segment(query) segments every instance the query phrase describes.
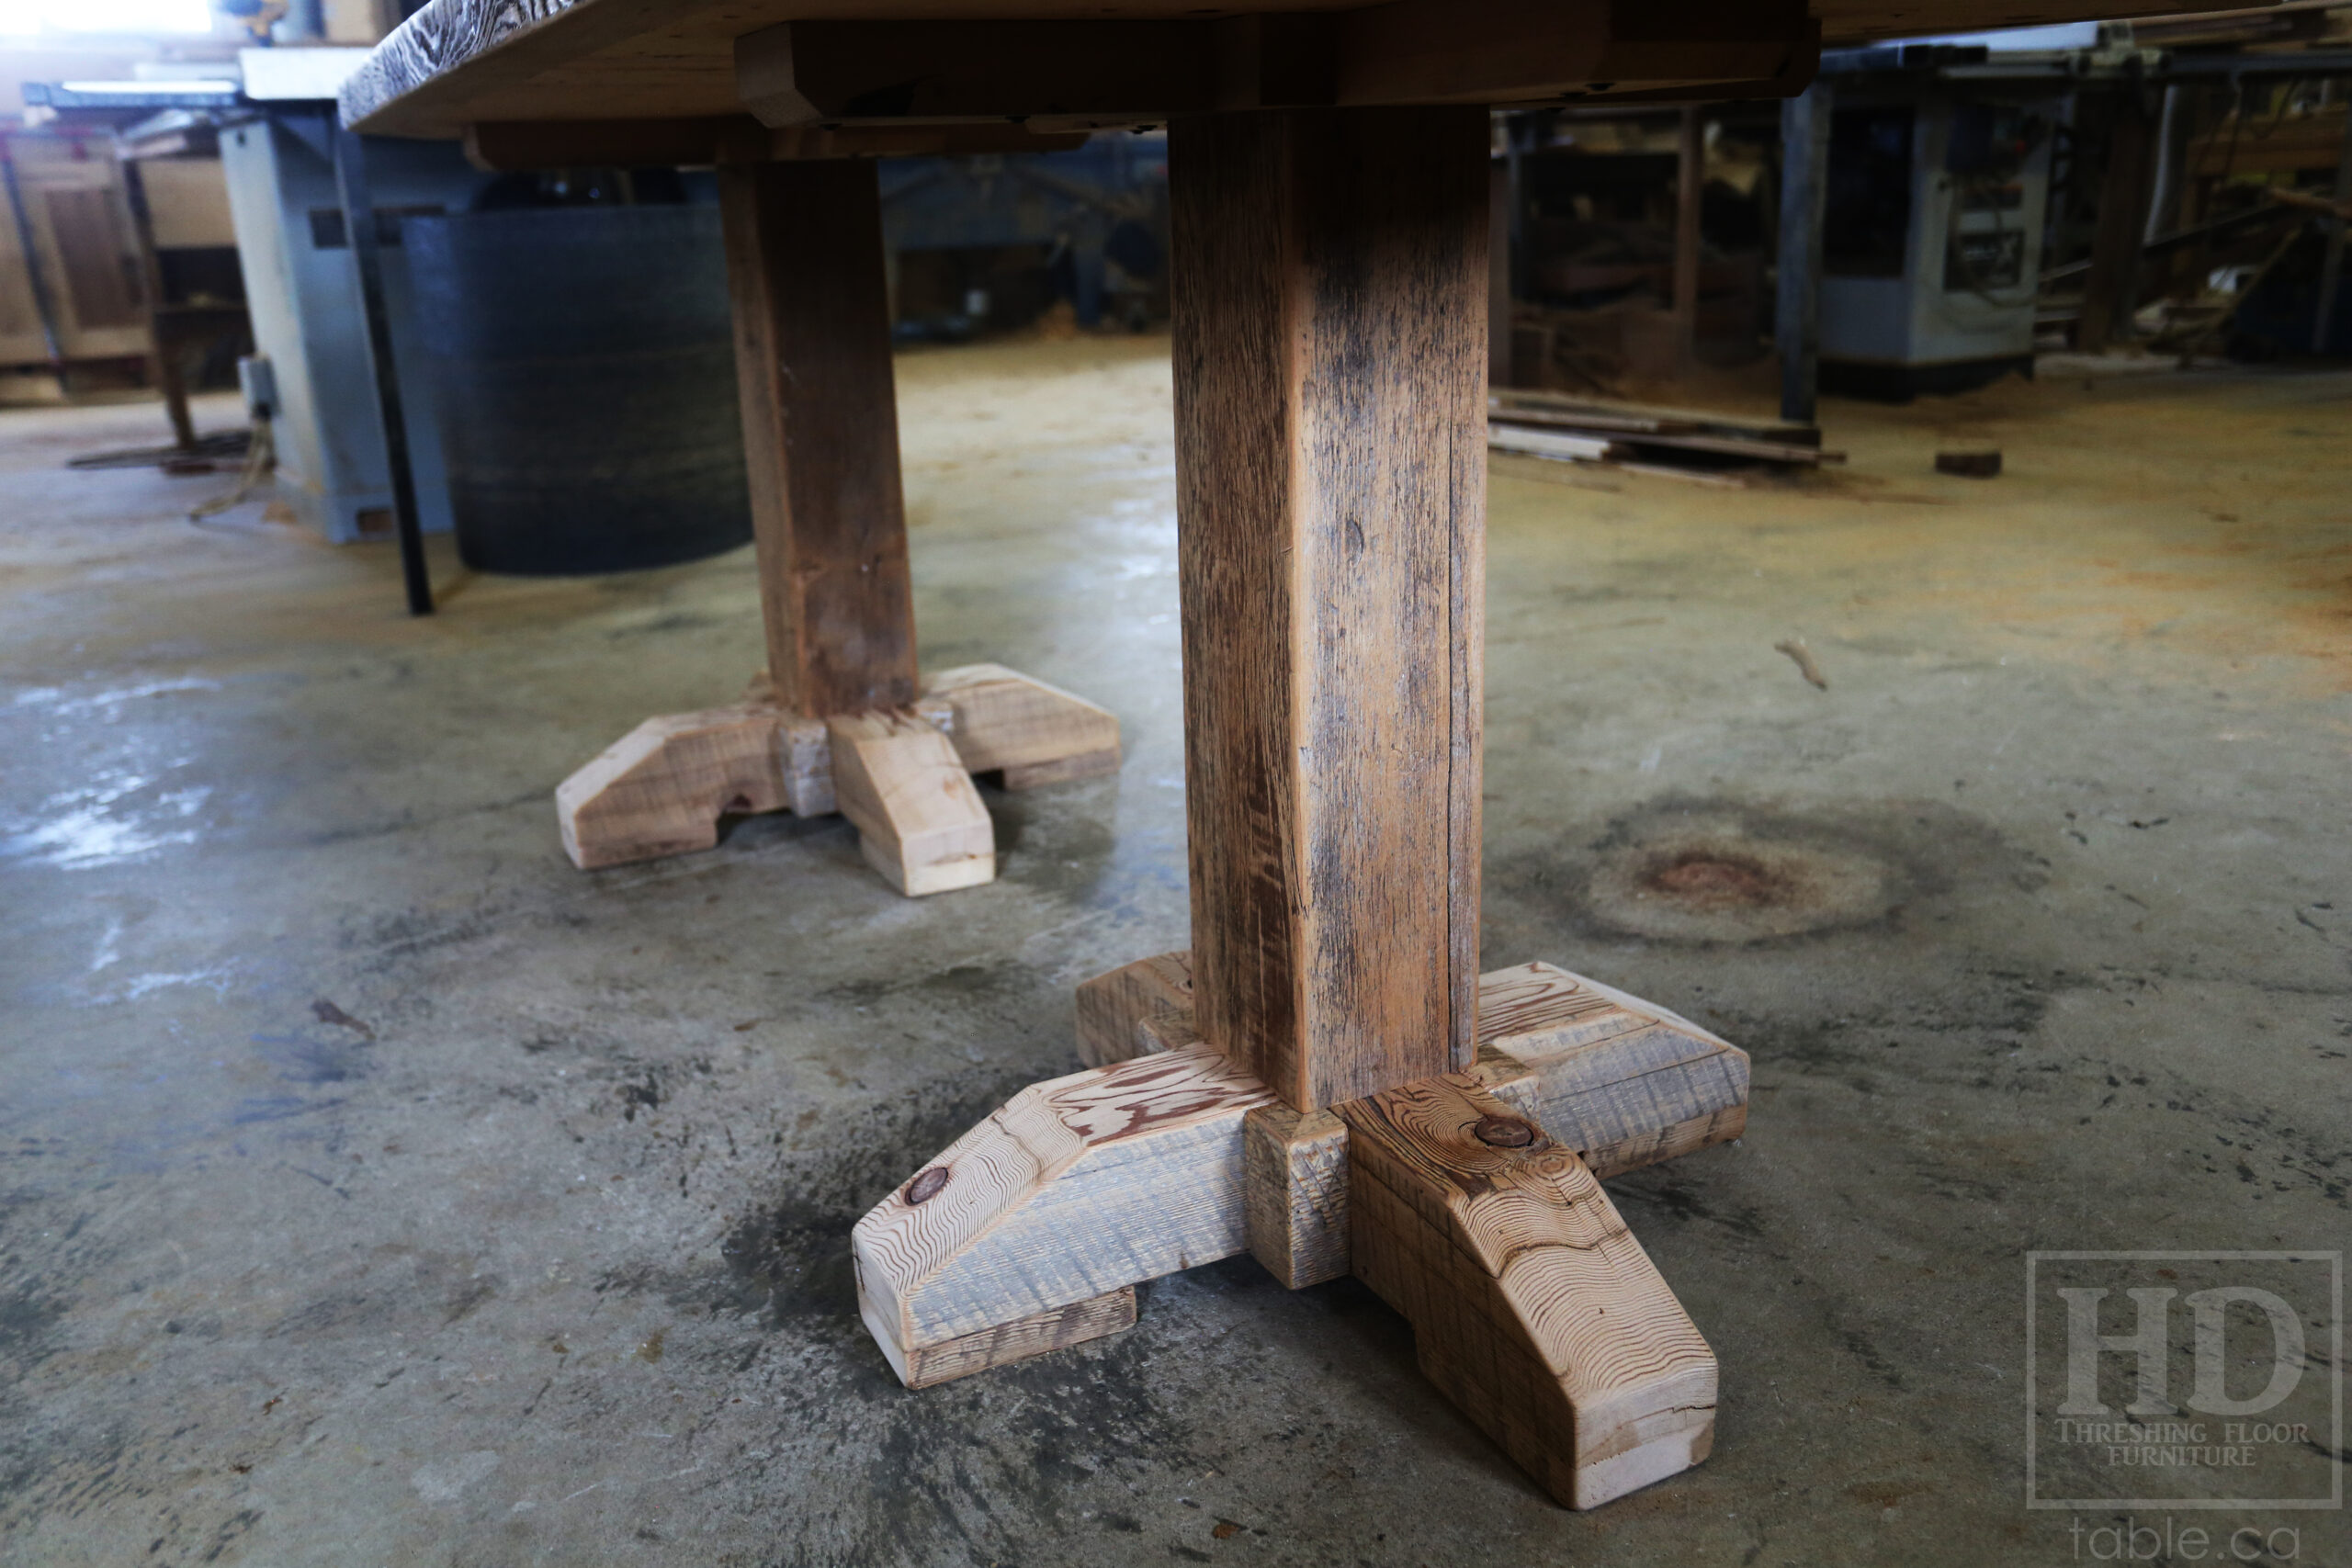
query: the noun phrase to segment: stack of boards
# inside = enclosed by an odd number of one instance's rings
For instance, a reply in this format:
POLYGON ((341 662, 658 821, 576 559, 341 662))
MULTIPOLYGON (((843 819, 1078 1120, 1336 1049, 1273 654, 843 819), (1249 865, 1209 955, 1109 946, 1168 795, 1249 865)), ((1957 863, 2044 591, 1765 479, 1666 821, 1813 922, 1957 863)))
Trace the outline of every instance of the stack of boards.
POLYGON ((1555 461, 1610 464, 1625 469, 1738 487, 1758 473, 1786 473, 1846 460, 1844 453, 1822 449, 1818 426, 1754 421, 1711 412, 1657 408, 1527 390, 1497 390, 1489 399, 1489 448, 1494 451, 1555 461))

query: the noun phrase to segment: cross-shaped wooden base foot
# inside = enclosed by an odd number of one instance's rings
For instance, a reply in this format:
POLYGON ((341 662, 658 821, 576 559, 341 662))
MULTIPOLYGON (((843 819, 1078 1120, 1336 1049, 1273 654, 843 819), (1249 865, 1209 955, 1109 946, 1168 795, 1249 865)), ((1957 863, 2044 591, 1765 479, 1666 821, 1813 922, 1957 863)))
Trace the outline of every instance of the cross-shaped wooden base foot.
POLYGON ((986 883, 994 877, 994 829, 970 774, 1001 773, 1006 788, 1021 789, 1115 772, 1120 762, 1118 720, 1100 706, 1001 666, 981 663, 935 673, 910 709, 808 719, 779 705, 763 673, 736 705, 650 718, 566 780, 555 794, 563 842, 576 866, 592 869, 712 848, 723 815, 787 810, 804 817, 842 812, 856 825, 866 858, 899 891, 917 896, 986 883))
POLYGON ((1135 1322, 1135 1283, 1249 1250, 1293 1289, 1353 1271, 1413 1324, 1421 1369, 1561 1504, 1589 1508, 1700 1462, 1711 1448, 1717 1377, 1713 1356, 1596 1179, 1737 1136, 1746 1125, 1747 1056, 1677 1015, 1547 964, 1483 976, 1476 1066, 1303 1115, 1192 1032, 1189 954, 1176 953, 1126 966, 1080 987, 1079 1018, 1088 1071, 1033 1086, 972 1130, 859 1222, 853 1240, 863 1317, 904 1382, 919 1388, 1115 1332, 1135 1322))

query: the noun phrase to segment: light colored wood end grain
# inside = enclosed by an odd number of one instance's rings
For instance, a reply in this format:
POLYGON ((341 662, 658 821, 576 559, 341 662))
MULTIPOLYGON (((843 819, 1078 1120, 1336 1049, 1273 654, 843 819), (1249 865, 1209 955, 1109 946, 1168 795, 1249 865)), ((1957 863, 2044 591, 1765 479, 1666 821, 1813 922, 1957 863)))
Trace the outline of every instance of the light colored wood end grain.
POLYGON ((1245 1122, 1246 1211, 1250 1251, 1287 1289, 1297 1290, 1349 1273, 1347 1214, 1347 1127, 1328 1110, 1303 1114, 1277 1104, 1250 1111, 1245 1122))
POLYGON ((985 884, 995 877, 994 826, 947 736, 909 713, 885 711, 831 717, 827 722, 831 748, 833 789, 839 808, 859 829, 863 854, 894 887, 911 897, 985 884))
POLYGON ((1182 1021, 1183 1036, 1196 1039, 1190 1028, 1193 1002, 1190 953, 1182 951, 1132 962, 1080 983, 1076 991, 1075 1011, 1080 1059, 1098 1067, 1177 1045, 1180 1040, 1161 1032, 1141 1032, 1147 1023, 1182 1021))
POLYGON ((865 1316, 903 1375, 931 1348, 1106 1295, 1144 1280, 1244 1251, 1243 1119, 1273 1100, 1269 1090, 1215 1052, 1156 1055, 1031 1086, 974 1128, 859 1220, 852 1241, 865 1316))
POLYGON ((1351 1245, 1353 1270, 1413 1324, 1421 1370, 1562 1505, 1589 1509, 1700 1462, 1711 1449, 1718 1373, 1713 1353, 1583 1163, 1464 1074, 1426 1080, 1336 1108, 1349 1128, 1351 1245))
POLYGON ((945 704, 951 714, 945 728, 969 772, 1004 771, 1008 788, 1023 788, 1116 770, 1120 732, 1116 717, 1095 704, 998 664, 984 663, 937 671, 925 679, 923 696, 926 705, 945 704))
POLYGON ((794 803, 779 738, 790 717, 773 706, 741 705, 649 718, 561 783, 555 793, 559 821, 567 853, 581 869, 593 869, 712 848, 723 815, 780 810, 794 803))

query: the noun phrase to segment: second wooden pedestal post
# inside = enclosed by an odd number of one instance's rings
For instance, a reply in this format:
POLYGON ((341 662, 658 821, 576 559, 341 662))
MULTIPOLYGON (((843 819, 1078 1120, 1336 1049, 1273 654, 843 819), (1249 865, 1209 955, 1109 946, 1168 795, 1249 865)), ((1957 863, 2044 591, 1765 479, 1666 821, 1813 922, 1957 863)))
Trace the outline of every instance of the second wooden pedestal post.
POLYGON ((876 166, 871 159, 763 163, 721 170, 721 194, 746 453, 771 675, 781 705, 812 720, 906 705, 917 696, 917 659, 899 450, 876 166))
POLYGON ((722 206, 741 412, 767 653, 765 677, 737 705, 650 718, 567 779, 557 792, 559 819, 570 857, 584 870, 712 847, 724 815, 788 809, 807 817, 839 810, 856 825, 865 856, 893 886, 911 896, 976 886, 994 877, 994 828, 969 773, 1000 773, 1006 788, 1024 788, 1116 771, 1118 722, 1098 705, 991 663, 919 675, 898 441, 876 165, 868 158, 769 162, 721 168, 722 206))

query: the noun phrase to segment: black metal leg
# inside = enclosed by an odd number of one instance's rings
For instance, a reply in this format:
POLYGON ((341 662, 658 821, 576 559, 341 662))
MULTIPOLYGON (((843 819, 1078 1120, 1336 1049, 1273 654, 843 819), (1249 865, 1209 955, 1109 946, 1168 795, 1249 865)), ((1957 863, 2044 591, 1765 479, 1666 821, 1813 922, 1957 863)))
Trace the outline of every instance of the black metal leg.
POLYGON ((1817 423, 1820 276, 1822 271, 1827 156, 1830 128, 1830 87, 1817 80, 1805 93, 1781 104, 1782 163, 1775 337, 1781 361, 1781 417, 1786 422, 1810 425, 1817 423))
POLYGON ((379 231, 367 178, 364 138, 337 123, 334 128, 335 166, 348 243, 356 266, 381 420, 409 607, 413 615, 432 615, 435 605, 423 545, 419 513, 383 286, 379 231))

